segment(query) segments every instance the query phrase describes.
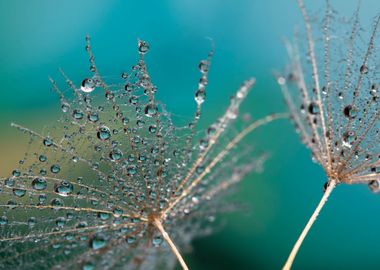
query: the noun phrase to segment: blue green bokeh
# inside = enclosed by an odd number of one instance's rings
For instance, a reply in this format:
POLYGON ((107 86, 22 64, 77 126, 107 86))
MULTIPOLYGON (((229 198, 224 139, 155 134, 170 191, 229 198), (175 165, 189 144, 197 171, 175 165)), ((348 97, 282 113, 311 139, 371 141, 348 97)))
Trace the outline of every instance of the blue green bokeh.
MULTIPOLYGON (((136 42, 139 37, 152 44, 147 60, 153 81, 158 87, 158 95, 170 112, 190 118, 195 108, 193 97, 199 75, 197 68, 198 61, 206 56, 210 47, 207 37, 211 37, 217 46, 210 73, 208 92, 203 114, 203 125, 210 123, 220 115, 228 103, 228 99, 243 80, 253 76, 257 78, 257 84, 242 108, 256 119, 267 114, 286 110, 280 92, 272 75, 273 69, 281 70, 287 61, 282 37, 291 37, 295 26, 304 27, 296 3, 292 0, 239 0, 229 1, 207 0, 137 1, 75 0, 65 1, 37 0, 33 1, 1 0, 0 5, 0 176, 8 175, 25 149, 26 139, 9 125, 14 122, 39 130, 56 119, 59 112, 59 99, 50 89, 48 75, 58 79, 57 67, 61 67, 77 85, 88 73, 88 60, 84 48, 84 38, 87 32, 92 37, 93 49, 100 72, 104 75, 117 75, 131 66, 137 59, 136 42)), ((247 204, 251 210, 225 215, 226 225, 212 236, 195 241, 193 252, 185 255, 192 269, 280 269, 297 237, 321 196, 325 177, 322 169, 311 161, 310 154, 301 143, 289 123, 282 121, 262 129, 245 141, 262 150, 268 151, 271 155, 262 174, 251 174, 239 187, 235 199, 247 204)), ((294 265, 294 269, 379 269, 380 235, 380 195, 371 194, 366 186, 338 186, 301 249, 294 265)), ((379 0, 362 1, 361 15, 364 29, 370 28, 372 18, 380 9, 379 0)), ((339 13, 351 15, 358 1, 335 0, 332 4, 339 13)), ((307 8, 317 14, 322 6, 308 1, 307 8)))

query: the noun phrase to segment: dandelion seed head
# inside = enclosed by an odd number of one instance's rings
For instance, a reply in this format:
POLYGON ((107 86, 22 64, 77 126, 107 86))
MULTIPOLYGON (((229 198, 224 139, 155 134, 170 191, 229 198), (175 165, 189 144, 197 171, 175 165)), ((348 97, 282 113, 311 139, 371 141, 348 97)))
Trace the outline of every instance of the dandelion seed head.
POLYGON ((293 42, 286 43, 290 61, 284 75, 277 78, 279 84, 292 114, 292 119, 303 142, 311 151, 314 160, 322 165, 329 179, 341 183, 367 183, 372 191, 377 189, 371 187, 371 183, 380 179, 377 169, 380 165, 379 161, 380 153, 378 138, 380 127, 379 121, 380 111, 378 95, 380 48, 378 43, 380 16, 374 18, 371 30, 367 31, 360 26, 359 7, 350 18, 341 18, 328 2, 321 20, 308 14, 301 0, 300 7, 306 23, 306 33, 297 31, 293 42))
POLYGON ((242 151, 236 150, 230 142, 235 133, 232 124, 239 112, 239 107, 254 83, 253 78, 243 83, 231 100, 224 114, 203 133, 195 131, 206 96, 206 88, 213 49, 199 65, 200 79, 195 94, 196 114, 187 126, 177 126, 163 104, 156 99, 157 88, 153 83, 144 60, 151 47, 146 41, 138 40, 137 48, 139 60, 130 70, 123 72, 118 80, 105 81, 99 73, 92 52, 89 36, 86 36, 86 48, 90 61, 90 73, 77 87, 61 69, 60 72, 68 88, 63 91, 56 81, 50 79, 53 89, 59 96, 62 116, 55 125, 40 133, 17 124, 11 124, 30 137, 29 147, 19 166, 12 171, 10 176, 1 179, 0 186, 0 250, 3 255, 0 261, 0 268, 35 269, 47 268, 60 269, 143 269, 174 268, 176 261, 156 223, 162 224, 180 248, 189 249, 192 239, 211 233, 217 213, 236 209, 221 202, 222 196, 226 194, 251 171, 259 171, 266 156, 251 158, 252 149, 248 146, 242 151), (225 159, 226 155, 231 153, 232 158, 225 159))

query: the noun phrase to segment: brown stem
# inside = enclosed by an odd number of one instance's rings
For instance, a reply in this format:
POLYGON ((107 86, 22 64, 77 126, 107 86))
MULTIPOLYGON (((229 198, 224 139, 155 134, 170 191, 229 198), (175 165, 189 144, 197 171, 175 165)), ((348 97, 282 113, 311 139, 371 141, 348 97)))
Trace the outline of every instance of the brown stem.
POLYGON ((189 270, 184 260, 173 241, 172 241, 170 237, 164 228, 161 221, 157 218, 156 217, 153 221, 153 223, 161 233, 162 235, 169 245, 172 251, 177 258, 181 265, 184 270, 189 270))
POLYGON ((282 269, 283 270, 287 270, 291 269, 291 267, 300 247, 312 226, 320 212, 323 207, 327 201, 328 198, 335 187, 336 186, 336 182, 335 180, 331 180, 321 200, 318 205, 302 232, 294 246, 285 264, 282 269))

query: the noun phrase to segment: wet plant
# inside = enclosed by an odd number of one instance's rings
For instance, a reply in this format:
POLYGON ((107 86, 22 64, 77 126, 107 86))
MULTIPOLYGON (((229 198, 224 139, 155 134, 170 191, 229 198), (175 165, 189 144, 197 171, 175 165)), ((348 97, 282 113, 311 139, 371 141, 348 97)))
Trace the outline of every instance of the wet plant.
POLYGON ((370 33, 364 31, 359 22, 359 6, 349 20, 339 18, 327 0, 323 21, 313 20, 309 15, 302 0, 297 0, 304 20, 306 31, 305 43, 299 42, 300 33, 296 33, 295 42, 288 45, 288 52, 290 59, 285 75, 277 78, 291 112, 292 119, 303 143, 310 149, 314 161, 322 165, 327 177, 327 181, 324 186, 324 195, 305 227, 294 246, 283 269, 290 269, 297 253, 302 243, 334 188, 338 185, 363 183, 368 185, 371 191, 380 192, 380 177, 379 118, 380 114, 379 91, 379 76, 378 72, 380 60, 379 45, 379 29, 380 16, 375 17, 370 33))
POLYGON ((100 75, 91 49, 90 38, 86 37, 86 48, 90 62, 90 76, 84 78, 80 85, 74 84, 61 69, 60 71, 68 87, 63 91, 52 78, 52 88, 59 95, 62 118, 42 134, 17 124, 11 124, 30 138, 28 150, 10 176, 1 179, 0 190, 0 247, 1 253, 0 268, 28 269, 169 269, 176 265, 176 257, 184 270, 188 268, 179 250, 186 249, 194 238, 211 233, 216 213, 235 209, 229 203, 222 203, 221 198, 248 173, 260 169, 265 156, 252 157, 252 147, 237 148, 238 143, 251 131, 275 119, 286 117, 284 113, 271 115, 252 123, 238 134, 233 127, 233 123, 238 117, 239 106, 246 97, 254 83, 254 78, 244 82, 231 99, 228 107, 223 115, 203 133, 198 131, 197 127, 206 95, 209 69, 213 51, 199 64, 200 78, 195 95, 197 108, 193 119, 187 125, 181 126, 174 123, 173 118, 155 96, 157 88, 153 83, 147 69, 145 57, 150 48, 147 42, 138 40, 139 61, 127 72, 123 72, 117 81, 107 81, 100 75))

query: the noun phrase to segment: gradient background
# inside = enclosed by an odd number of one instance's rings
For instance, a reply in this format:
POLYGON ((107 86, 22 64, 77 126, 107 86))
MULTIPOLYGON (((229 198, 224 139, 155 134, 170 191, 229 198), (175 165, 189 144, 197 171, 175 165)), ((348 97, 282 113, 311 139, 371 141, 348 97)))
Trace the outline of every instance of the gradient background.
MULTIPOLYGON (((60 111, 58 97, 49 90, 48 74, 59 79, 57 68, 62 67, 75 83, 79 84, 88 72, 88 60, 84 48, 85 33, 90 33, 99 70, 104 75, 117 75, 131 66, 137 60, 136 41, 138 37, 151 43, 151 49, 147 61, 153 81, 159 87, 158 96, 168 106, 168 110, 180 115, 192 116, 195 106, 193 96, 199 75, 197 68, 198 61, 206 56, 210 46, 206 37, 212 37, 216 44, 216 51, 210 74, 207 100, 204 107, 203 124, 212 123, 228 104, 228 99, 243 80, 254 75, 257 79, 256 86, 243 107, 242 112, 249 112, 256 118, 267 114, 286 110, 279 90, 271 74, 274 69, 281 70, 287 60, 281 37, 291 37, 295 25, 304 26, 294 0, 245 0, 223 1, 219 0, 127 1, 56 1, 48 0, 42 1, 0 0, 0 176, 8 175, 26 148, 26 138, 9 125, 14 122, 39 130, 56 119, 60 111)), ((240 186, 235 198, 250 206, 249 213, 234 213, 225 216, 226 226, 212 236, 195 241, 193 253, 184 254, 191 269, 280 269, 305 223, 322 195, 322 187, 326 179, 322 169, 311 161, 309 153, 301 143, 289 123, 282 121, 262 129, 251 136, 249 142, 272 153, 261 175, 252 174, 240 186)), ((294 269, 380 269, 380 195, 372 195, 366 186, 339 186, 333 194, 296 258, 294 269)), ((379 0, 363 0, 361 14, 364 29, 369 29, 371 19, 380 9, 379 0)), ((337 0, 332 2, 336 10, 345 15, 351 15, 356 5, 356 1, 337 0)), ((307 8, 317 13, 321 6, 309 2, 307 8)))

